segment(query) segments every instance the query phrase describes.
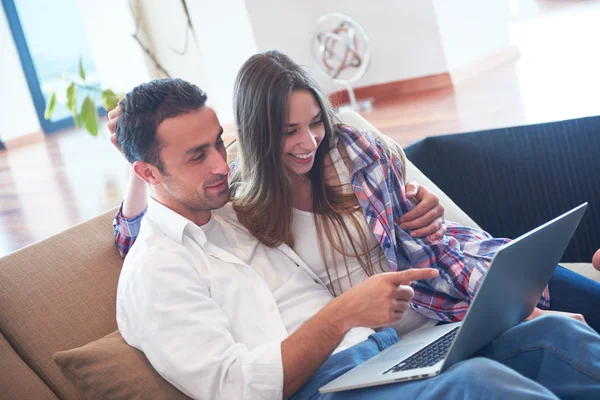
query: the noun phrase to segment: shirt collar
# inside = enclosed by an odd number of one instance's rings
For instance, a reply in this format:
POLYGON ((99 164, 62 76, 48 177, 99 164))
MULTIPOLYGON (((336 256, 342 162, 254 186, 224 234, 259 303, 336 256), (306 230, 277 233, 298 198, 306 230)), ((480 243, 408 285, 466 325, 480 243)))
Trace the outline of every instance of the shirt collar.
POLYGON ((350 127, 342 127, 338 133, 339 137, 343 142, 349 157, 353 165, 352 175, 358 171, 366 168, 380 159, 380 153, 375 141, 376 140, 374 136, 366 132, 362 133, 350 127))
POLYGON ((191 221, 152 198, 149 198, 148 209, 147 215, 154 221, 160 230, 169 238, 178 243, 182 243, 185 230, 188 228, 195 239, 198 240, 200 245, 204 246, 207 240, 205 235, 201 228, 191 221))

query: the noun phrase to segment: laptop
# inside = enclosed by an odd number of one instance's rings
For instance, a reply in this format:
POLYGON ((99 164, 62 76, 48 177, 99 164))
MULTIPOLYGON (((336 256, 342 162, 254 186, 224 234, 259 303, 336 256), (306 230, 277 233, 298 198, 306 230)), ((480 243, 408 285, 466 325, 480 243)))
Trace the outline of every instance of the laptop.
POLYGON ((457 363, 470 357, 504 332, 520 323, 532 313, 575 231, 587 207, 585 203, 507 244, 495 254, 478 292, 472 302, 463 321, 418 330, 402 337, 400 341, 374 357, 352 369, 319 389, 320 393, 326 393, 427 378, 438 375, 457 363))

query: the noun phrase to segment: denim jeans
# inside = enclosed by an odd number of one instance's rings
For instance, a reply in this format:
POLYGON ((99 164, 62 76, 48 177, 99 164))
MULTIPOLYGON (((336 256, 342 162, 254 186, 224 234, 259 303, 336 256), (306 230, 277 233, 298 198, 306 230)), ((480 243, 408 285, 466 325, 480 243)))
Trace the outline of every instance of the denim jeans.
POLYGON ((563 311, 583 314, 587 322, 596 332, 600 332, 600 283, 585 277, 561 266, 558 266, 555 271, 549 283, 550 299, 550 309, 556 311, 563 311))
POLYGON ((318 389, 355 366, 367 360, 399 340, 394 329, 388 328, 370 336, 367 340, 330 357, 315 374, 291 399, 425 399, 558 399, 600 399, 600 336, 588 326, 567 317, 548 315, 519 325, 507 331, 468 360, 461 362, 434 378, 320 395, 318 389))

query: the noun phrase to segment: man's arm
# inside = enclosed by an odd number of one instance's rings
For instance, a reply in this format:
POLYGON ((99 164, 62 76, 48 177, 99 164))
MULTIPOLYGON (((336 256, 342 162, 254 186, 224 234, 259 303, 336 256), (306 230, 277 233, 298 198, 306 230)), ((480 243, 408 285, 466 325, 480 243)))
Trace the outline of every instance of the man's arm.
POLYGON ((158 373, 184 393, 193 398, 227 399, 281 399, 283 392, 283 375, 281 355, 281 341, 285 339, 286 331, 271 329, 272 339, 251 347, 239 339, 240 329, 255 322, 250 317, 254 308, 252 304, 241 304, 239 308, 240 318, 246 317, 248 321, 230 321, 226 313, 219 304, 212 299, 208 278, 200 275, 197 267, 200 259, 207 256, 200 254, 195 256, 183 249, 175 251, 154 244, 154 249, 144 249, 145 254, 140 257, 140 252, 133 253, 126 259, 118 289, 118 316, 119 330, 129 344, 142 350, 158 373))
POLYGON ((430 269, 414 269, 408 271, 379 274, 371 277, 329 303, 318 313, 282 343, 282 358, 284 374, 284 398, 291 396, 313 375, 340 343, 346 333, 352 328, 360 326, 374 328, 386 326, 402 317, 409 307, 409 302, 415 293, 409 285, 412 280, 427 279, 437 276, 437 271, 430 269))
POLYGON ((181 254, 167 254, 158 251, 149 255, 162 266, 151 275, 145 275, 126 286, 119 296, 125 296, 128 309, 126 321, 118 325, 126 340, 143 351, 157 371, 178 388, 192 397, 220 399, 241 398, 278 398, 290 396, 308 380, 339 344, 348 330, 355 326, 380 327, 400 318, 407 309, 414 291, 408 286, 398 286, 411 280, 433 277, 436 271, 426 269, 376 275, 333 300, 289 337, 264 343, 252 349, 234 338, 232 327, 242 322, 229 320, 224 311, 211 297, 209 288, 193 267, 194 259, 181 254))

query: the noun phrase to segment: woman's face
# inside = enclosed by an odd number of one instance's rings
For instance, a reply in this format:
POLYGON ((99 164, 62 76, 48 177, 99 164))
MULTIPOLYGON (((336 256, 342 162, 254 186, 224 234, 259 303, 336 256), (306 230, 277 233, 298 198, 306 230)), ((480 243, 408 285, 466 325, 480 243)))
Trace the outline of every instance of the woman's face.
POLYGON ((318 147, 324 138, 325 130, 321 113, 321 109, 312 92, 308 90, 297 90, 292 92, 290 97, 289 116, 289 121, 284 127, 282 146, 282 160, 285 167, 289 172, 301 175, 308 173, 314 164, 315 154, 318 147))

